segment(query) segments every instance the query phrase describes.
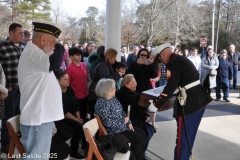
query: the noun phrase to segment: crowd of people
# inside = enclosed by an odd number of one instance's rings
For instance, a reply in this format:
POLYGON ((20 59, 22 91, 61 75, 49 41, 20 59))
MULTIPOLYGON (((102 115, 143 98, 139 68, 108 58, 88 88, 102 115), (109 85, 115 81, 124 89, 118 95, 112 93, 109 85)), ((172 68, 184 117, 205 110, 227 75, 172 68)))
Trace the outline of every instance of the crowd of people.
MULTIPOLYGON (((161 94, 155 105, 158 109, 163 103, 164 99, 172 94, 171 92, 177 88, 179 84, 186 85, 192 81, 200 80, 201 86, 189 91, 194 95, 204 93, 196 98, 205 100, 196 107, 189 108, 194 105, 189 101, 186 110, 186 114, 190 114, 196 111, 203 115, 205 108, 201 108, 211 101, 210 95, 213 88, 216 88, 216 101, 221 100, 221 88, 223 92, 223 100, 228 101, 230 82, 233 78, 233 88, 236 89, 238 66, 240 55, 235 49, 235 45, 230 45, 229 50, 223 49, 219 57, 209 45, 199 58, 197 48, 193 47, 190 51, 186 49, 182 52, 178 49, 169 45, 161 46, 152 51, 150 47, 134 46, 132 53, 127 53, 126 45, 121 47, 121 53, 118 53, 116 49, 112 48, 105 49, 105 45, 96 47, 93 41, 81 45, 74 43, 70 48, 68 43, 56 40, 61 32, 58 26, 48 21, 33 21, 34 28, 32 34, 17 23, 12 23, 9 27, 9 37, 0 43, 0 117, 2 121, 1 138, 1 147, 4 152, 8 153, 10 139, 6 125, 6 121, 16 115, 20 114, 20 126, 23 144, 27 154, 59 153, 57 159, 66 159, 70 156, 75 159, 84 159, 85 155, 78 153, 80 141, 82 150, 87 150, 88 145, 86 141, 82 127, 86 122, 93 118, 95 113, 99 115, 109 135, 120 133, 126 137, 131 144, 132 153, 137 160, 146 159, 146 150, 151 139, 158 128, 155 122, 156 112, 139 105, 140 94, 144 91, 157 87, 166 86, 169 93, 165 95, 161 94), (117 54, 121 54, 121 61, 116 61, 117 54), (180 72, 180 68, 186 70, 180 72), (69 142, 66 146, 64 142, 69 142)), ((174 114, 179 124, 179 118, 183 113, 177 108, 174 114)), ((195 131, 190 139, 194 141, 196 132, 201 119, 197 119, 195 131)), ((181 156, 180 151, 176 149, 175 156, 181 156)), ((188 155, 190 153, 182 153, 188 155)))
MULTIPOLYGON (((229 47, 229 51, 226 49, 221 50, 220 54, 215 53, 211 45, 209 45, 206 51, 202 52, 201 56, 196 55, 198 54, 198 49, 193 47, 190 53, 191 54, 184 54, 182 55, 186 57, 190 60, 191 60, 194 65, 199 73, 200 81, 205 90, 209 93, 209 96, 215 89, 216 95, 216 101, 219 101, 221 98, 221 88, 223 92, 223 100, 227 102, 230 102, 229 97, 229 92, 231 85, 231 80, 233 80, 232 83, 232 89, 237 90, 237 88, 238 65, 240 60, 240 54, 239 52, 235 50, 235 46, 234 45, 230 45, 229 47)), ((187 52, 184 53, 189 53, 187 49, 187 52)))

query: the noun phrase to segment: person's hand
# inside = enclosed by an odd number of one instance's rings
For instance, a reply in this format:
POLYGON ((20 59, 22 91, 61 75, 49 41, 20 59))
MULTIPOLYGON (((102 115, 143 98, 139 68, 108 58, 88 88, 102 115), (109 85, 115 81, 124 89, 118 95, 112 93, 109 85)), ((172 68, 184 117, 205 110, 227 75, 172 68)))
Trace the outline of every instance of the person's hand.
POLYGON ((7 98, 8 94, 0 93, 0 100, 5 100, 3 99, 7 98))
POLYGON ((160 77, 158 77, 151 79, 150 77, 150 81, 154 81, 155 82, 159 81, 160 77))
POLYGON ((82 125, 83 123, 83 119, 79 118, 76 118, 76 121, 80 124, 82 125))
POLYGON ((145 60, 141 58, 138 58, 137 61, 137 63, 141 65, 142 63, 143 65, 145 60))
POLYGON ((147 59, 147 64, 144 65, 149 65, 153 63, 154 62, 150 59, 147 59))
POLYGON ((145 122, 148 122, 150 118, 150 116, 146 116, 145 118, 146 118, 145 122))
POLYGON ((129 130, 135 131, 134 130, 134 129, 132 125, 133 124, 129 124, 128 126, 129 130))
POLYGON ((124 120, 125 120, 125 124, 128 123, 129 119, 129 117, 125 117, 124 120))

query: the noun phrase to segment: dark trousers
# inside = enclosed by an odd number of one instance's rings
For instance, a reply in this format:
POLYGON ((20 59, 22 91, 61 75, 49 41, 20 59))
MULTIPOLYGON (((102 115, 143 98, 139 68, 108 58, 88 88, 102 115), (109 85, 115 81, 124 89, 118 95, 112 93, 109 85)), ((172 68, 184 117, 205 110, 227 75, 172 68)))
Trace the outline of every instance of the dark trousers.
POLYGON ((144 153, 147 149, 149 144, 149 142, 152 137, 154 133, 154 128, 149 125, 150 124, 145 124, 147 131, 146 137, 144 143, 144 153))
POLYGON ((56 135, 55 134, 52 138, 51 146, 50 151, 51 158, 50 156, 49 160, 62 160, 67 158, 70 153, 71 155, 71 150, 68 145, 63 139, 56 135))
POLYGON ((86 138, 85 138, 83 130, 82 125, 75 121, 70 119, 65 118, 62 120, 61 121, 65 123, 69 126, 74 129, 74 131, 71 141, 71 147, 70 147, 74 153, 75 152, 78 151, 79 147, 79 143, 81 136, 82 138, 82 149, 86 150, 85 149, 87 148, 88 144, 86 141, 86 138))
POLYGON ((146 137, 146 133, 141 129, 137 127, 133 126, 135 132, 139 133, 141 135, 143 139, 143 144, 142 149, 143 157, 145 157, 145 147, 146 137))
POLYGON ((238 87, 236 86, 237 82, 238 72, 238 66, 234 66, 233 69, 233 88, 234 88, 238 87))
POLYGON ((125 136, 129 141, 131 144, 131 146, 130 146, 133 153, 136 159, 137 160, 142 160, 143 158, 143 151, 142 153, 143 146, 142 148, 143 144, 143 139, 141 135, 141 134, 138 133, 133 131, 127 130, 124 131, 119 133, 125 136))
POLYGON ((96 100, 90 100, 89 104, 90 104, 91 118, 92 120, 94 118, 95 108, 94 107, 96 103, 96 100))
POLYGON ((80 117, 85 120, 87 115, 88 101, 88 96, 82 99, 78 99, 79 106, 80 110, 80 117))
MULTIPOLYGON (((182 115, 181 117, 176 117, 177 127, 177 134, 176 145, 174 153, 174 160, 189 160, 190 156, 190 152, 189 150, 188 143, 185 130, 184 127, 184 123, 182 115)), ((206 107, 204 107, 198 111, 193 113, 194 114, 186 115, 186 122, 187 130, 189 138, 191 148, 193 148, 193 146, 197 132, 198 128, 204 113, 206 107)))
POLYGON ((2 120, 1 138, 1 142, 2 146, 7 145, 9 145, 10 141, 10 137, 7 129, 6 122, 9 119, 19 114, 20 112, 19 108, 20 96, 13 91, 9 91, 8 93, 8 97, 4 100, 5 106, 5 116, 2 120))
POLYGON ((224 79, 219 77, 218 75, 216 81, 217 82, 216 85, 217 83, 216 88, 216 97, 217 99, 221 99, 221 87, 223 91, 223 96, 224 94, 223 98, 228 98, 229 96, 229 82, 228 78, 224 78, 224 79))
POLYGON ((211 88, 208 87, 210 87, 209 76, 210 75, 207 75, 203 83, 203 87, 207 92, 210 96, 211 94, 211 88))

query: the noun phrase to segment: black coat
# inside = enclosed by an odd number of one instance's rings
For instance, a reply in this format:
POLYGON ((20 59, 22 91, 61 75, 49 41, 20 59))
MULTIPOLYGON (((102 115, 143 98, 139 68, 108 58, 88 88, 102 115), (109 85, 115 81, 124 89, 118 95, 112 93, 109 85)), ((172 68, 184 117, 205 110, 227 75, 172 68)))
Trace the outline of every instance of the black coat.
POLYGON ((152 84, 151 86, 150 78, 155 78, 157 77, 157 73, 156 69, 155 69, 153 64, 147 65, 141 64, 141 65, 136 62, 135 61, 133 65, 132 63, 132 67, 128 69, 130 70, 127 72, 133 74, 136 81, 138 85, 137 86, 136 91, 140 93, 147 90, 152 89, 152 84))
POLYGON ((97 97, 95 92, 95 88, 99 80, 103 78, 108 78, 112 79, 116 81, 118 81, 121 77, 118 72, 115 72, 110 64, 104 61, 99 61, 101 62, 97 64, 94 70, 93 79, 89 87, 89 99, 92 100, 97 100, 97 97))
POLYGON ((150 116, 144 111, 144 108, 138 105, 139 99, 140 101, 140 96, 137 92, 133 92, 129 89, 126 87, 121 87, 121 89, 117 92, 116 96, 119 101, 121 104, 126 114, 127 114, 129 104, 130 105, 131 105, 130 115, 130 119, 133 125, 134 126, 139 128, 145 131, 146 135, 147 134, 147 130, 145 124, 150 125, 151 127, 153 126, 145 122, 146 118, 146 116, 150 116))

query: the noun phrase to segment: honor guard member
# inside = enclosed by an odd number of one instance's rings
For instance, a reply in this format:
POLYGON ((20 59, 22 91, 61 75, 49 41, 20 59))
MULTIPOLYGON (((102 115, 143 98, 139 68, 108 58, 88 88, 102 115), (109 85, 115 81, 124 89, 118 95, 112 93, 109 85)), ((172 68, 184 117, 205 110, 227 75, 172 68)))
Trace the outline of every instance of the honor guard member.
POLYGON ((158 109, 173 95, 174 91, 178 88, 180 94, 175 101, 173 111, 173 116, 175 117, 177 124, 177 134, 176 145, 174 153, 174 160, 188 160, 190 157, 196 134, 203 115, 207 104, 212 101, 211 97, 210 97, 200 84, 199 78, 199 74, 195 67, 190 60, 182 56, 173 53, 171 47, 171 43, 166 43, 157 47, 152 52, 152 54, 159 58, 162 63, 166 64, 167 72, 167 83, 163 91, 154 101, 154 106, 158 109))
MULTIPOLYGON (((49 58, 52 53, 52 57, 59 52, 53 52, 54 47, 57 42, 57 39, 61 32, 61 30, 53 23, 48 21, 42 20, 37 20, 33 21, 33 30, 32 43, 27 43, 25 48, 21 55, 18 68, 18 77, 20 90, 21 94, 20 103, 20 108, 21 112, 20 117, 20 128, 22 136, 22 142, 26 152, 26 159, 34 159, 30 156, 36 156, 42 160, 49 159, 50 146, 51 142, 53 127, 53 121, 57 121, 64 118, 62 104, 62 94, 61 89, 55 76, 53 72, 49 67, 56 68, 52 64, 60 66, 61 62, 62 61, 58 61, 60 64, 55 63, 49 58)), ((57 57, 62 58, 61 56, 55 56, 57 57)))

